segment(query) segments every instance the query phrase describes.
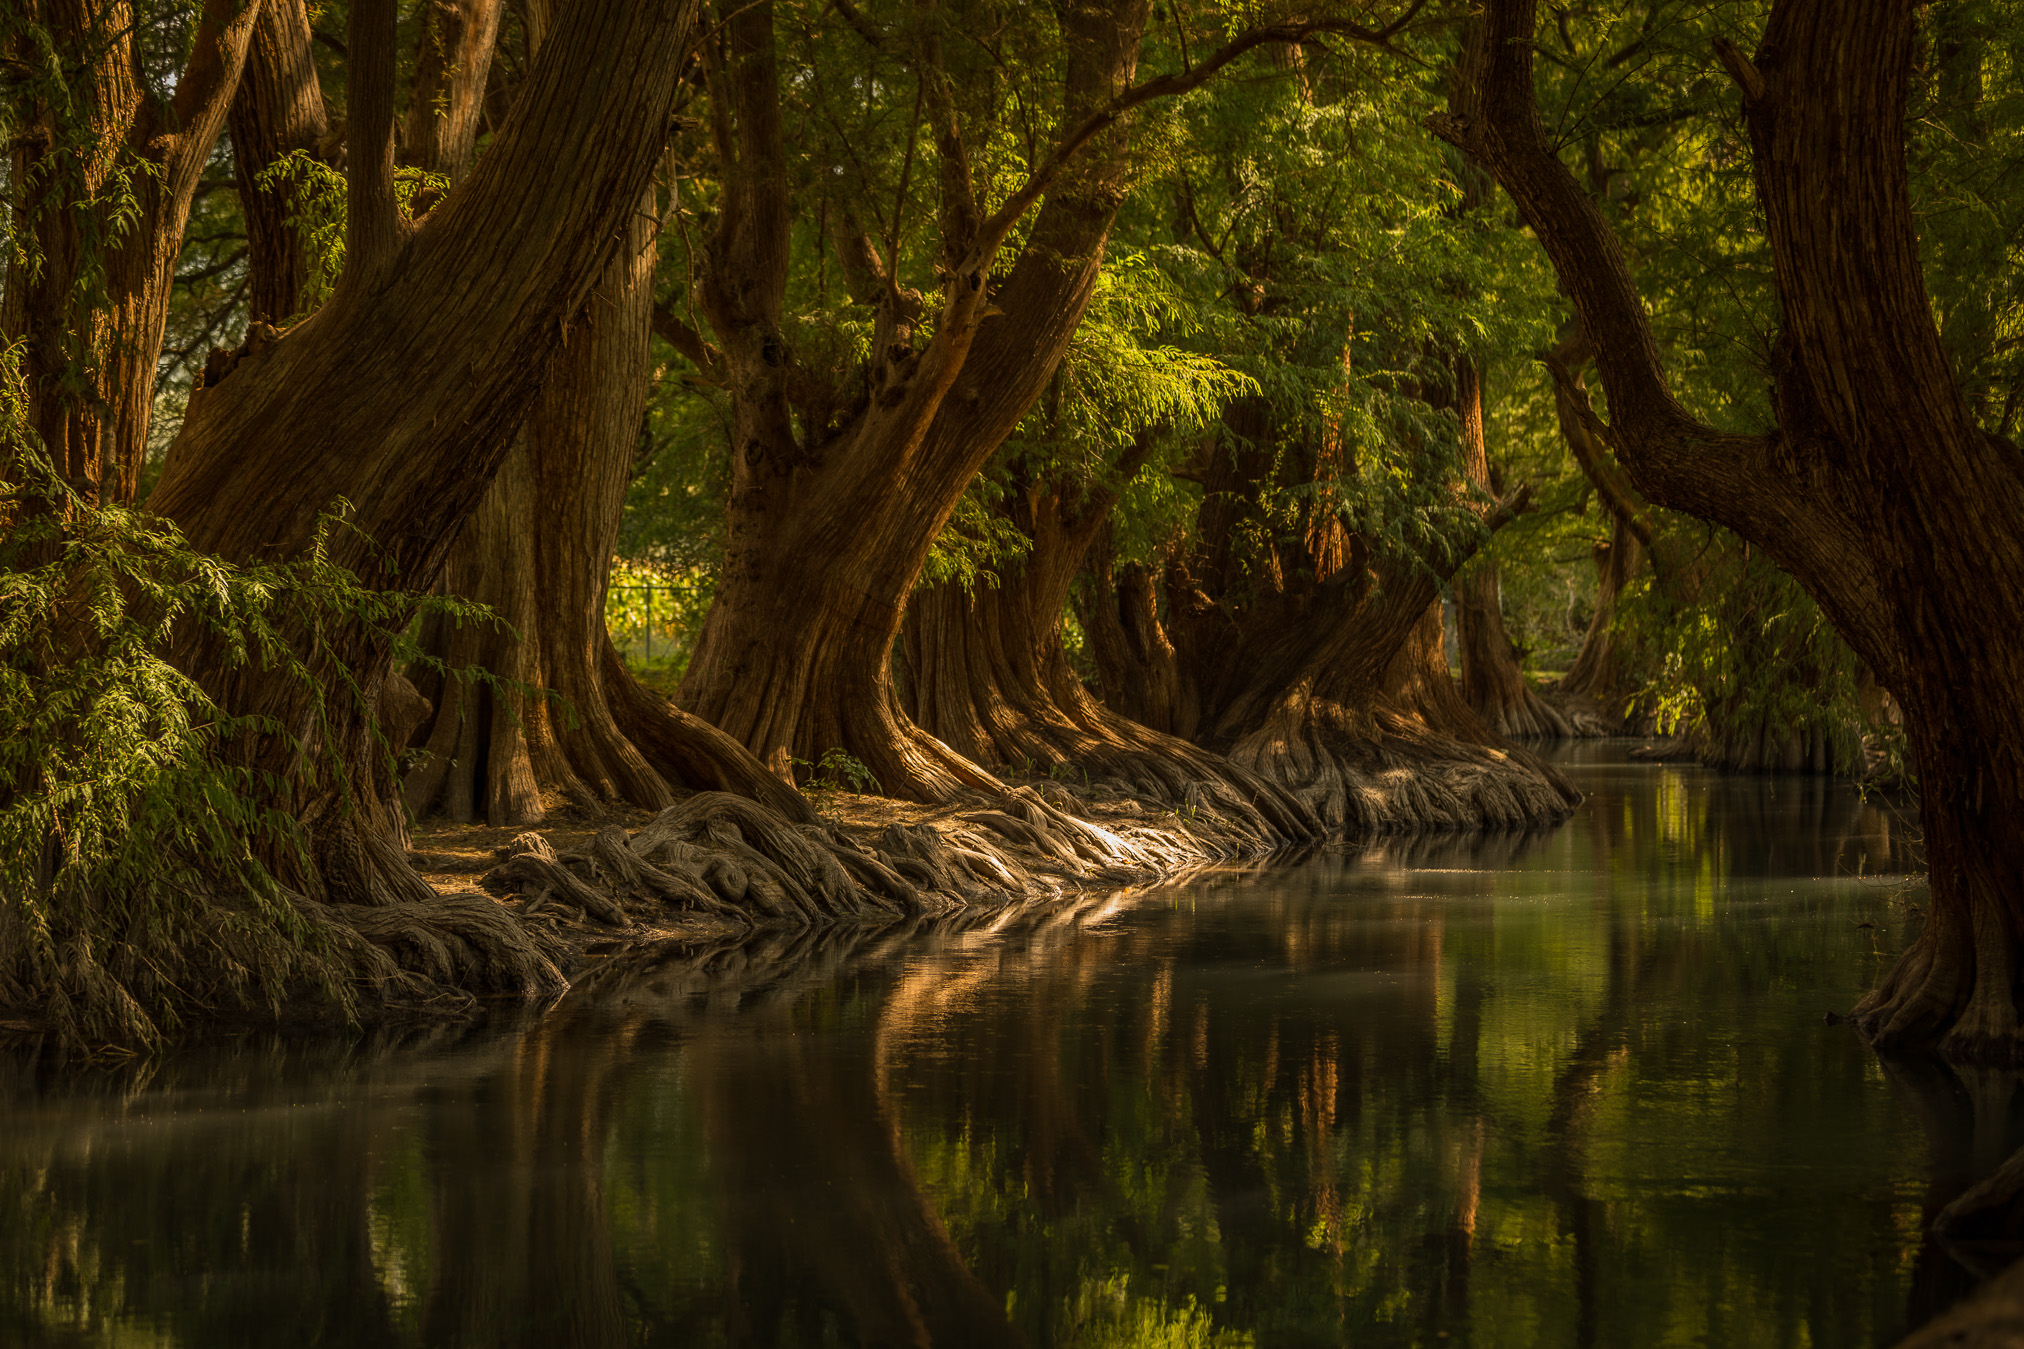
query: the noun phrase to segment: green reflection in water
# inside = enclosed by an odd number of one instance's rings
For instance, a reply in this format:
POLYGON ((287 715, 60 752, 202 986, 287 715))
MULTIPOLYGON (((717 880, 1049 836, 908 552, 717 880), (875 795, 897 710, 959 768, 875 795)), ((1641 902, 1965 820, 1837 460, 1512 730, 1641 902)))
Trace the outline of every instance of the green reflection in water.
POLYGON ((557 1010, 520 1023, 339 1044, 247 1040, 132 1069, 0 1067, 0 1344, 1193 1346, 1858 1345, 1885 1343, 1971 1284, 1973 1272, 1924 1237, 1925 1218, 2014 1143, 2015 1075, 1888 1071, 1821 1012, 1845 1009, 1906 938, 1899 822, 1830 785, 1610 763, 1607 749, 1571 766, 1592 797, 1574 823, 1545 837, 1403 842, 1149 894, 955 927, 771 937, 736 950, 610 966, 557 1010))

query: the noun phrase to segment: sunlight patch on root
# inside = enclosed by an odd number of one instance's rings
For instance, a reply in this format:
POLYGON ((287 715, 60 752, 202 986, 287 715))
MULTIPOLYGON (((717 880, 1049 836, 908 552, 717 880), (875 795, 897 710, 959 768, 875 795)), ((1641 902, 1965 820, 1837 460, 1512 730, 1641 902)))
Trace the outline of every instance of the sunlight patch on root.
POLYGON ((1360 838, 1408 832, 1447 832, 1525 828, 1560 822, 1572 814, 1581 797, 1558 772, 1521 749, 1501 750, 1435 734, 1399 719, 1375 718, 1367 728, 1344 716, 1316 717, 1290 735, 1264 730, 1243 738, 1231 751, 1231 760, 1286 788, 1313 810, 1330 829, 1360 838))

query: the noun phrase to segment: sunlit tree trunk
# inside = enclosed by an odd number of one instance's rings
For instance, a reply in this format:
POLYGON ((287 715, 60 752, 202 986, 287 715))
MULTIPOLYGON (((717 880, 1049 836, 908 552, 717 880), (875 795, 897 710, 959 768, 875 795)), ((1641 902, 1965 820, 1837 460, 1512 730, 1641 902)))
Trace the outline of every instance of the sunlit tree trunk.
MULTIPOLYGON (((437 581, 452 540, 476 507, 534 399, 533 381, 615 257, 662 148, 681 54, 695 23, 693 5, 587 0, 571 8, 533 69, 519 107, 484 160, 417 226, 404 226, 394 204, 393 0, 360 0, 350 15, 350 193, 346 271, 331 301, 193 400, 150 507, 178 522, 195 546, 230 558, 297 557, 318 537, 321 517, 338 497, 354 503, 356 528, 330 537, 330 556, 375 586, 421 592, 437 581)), ((250 763, 289 784, 288 808, 307 826, 315 874, 293 879, 331 898, 370 902, 427 891, 385 843, 389 831, 370 807, 349 811, 344 779, 362 780, 375 754, 360 711, 335 703, 324 713, 302 683, 257 666, 237 667, 196 637, 180 658, 230 711, 264 714, 285 730, 242 747, 250 763)), ((340 668, 370 703, 390 673, 391 645, 361 626, 342 625, 296 634, 312 671, 341 699, 340 668)))
MULTIPOLYGON (((949 582, 916 595, 904 629, 907 709, 915 723, 970 760, 995 767, 1062 772, 1077 780, 1110 779, 1169 806, 1196 802, 1230 811, 1266 837, 1299 838, 1318 831, 1318 823, 1288 794, 1211 752, 1129 720, 1093 699, 1069 664, 1061 642, 1061 621, 1072 582, 1117 497, 1115 491, 1093 491, 1073 506, 1063 500, 1061 489, 1036 485, 1021 494, 1013 515, 1031 544, 1025 557, 968 590, 949 582)), ((1144 449, 1121 465, 1119 476, 1128 479, 1144 449)))
MULTIPOLYGON (((953 108, 932 108, 942 169, 945 255, 955 261, 931 341, 917 350, 911 335, 923 301, 899 290, 866 246, 856 251, 860 292, 880 296, 868 400, 836 424, 795 429, 791 398, 796 371, 780 334, 791 215, 770 4, 737 6, 725 19, 726 47, 712 74, 714 94, 733 111, 733 127, 719 135, 727 174, 718 232, 698 298, 722 349, 717 355, 732 399, 733 476, 720 584, 680 693, 683 705, 729 732, 785 776, 791 758, 810 760, 835 747, 866 762, 888 793, 931 800, 994 783, 989 773, 910 724, 894 693, 889 660, 915 580, 963 490, 1043 390, 1090 298, 1126 179, 1125 132, 1115 125, 1096 134, 1076 164, 1053 180, 1024 247, 1001 282, 991 276, 1009 212, 981 221, 953 108)), ((1128 87, 1148 4, 1138 0, 1112 13, 1070 4, 1057 7, 1068 48, 1063 124, 1076 127, 1128 87)))
MULTIPOLYGON (((1489 729, 1502 736, 1562 738, 1574 733, 1566 718, 1542 699, 1523 676, 1516 648, 1504 626, 1499 575, 1495 560, 1483 559, 1459 572, 1452 584, 1460 666, 1461 697, 1489 729)), ((1472 484, 1495 496, 1484 434, 1482 376, 1474 360, 1465 356, 1456 362, 1456 397, 1465 470, 1472 484)))

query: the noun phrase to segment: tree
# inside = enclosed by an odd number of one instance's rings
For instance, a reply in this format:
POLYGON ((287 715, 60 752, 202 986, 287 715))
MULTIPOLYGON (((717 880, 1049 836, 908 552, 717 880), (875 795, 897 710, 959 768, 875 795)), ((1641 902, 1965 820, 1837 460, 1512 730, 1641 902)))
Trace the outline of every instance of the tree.
POLYGON ((1721 432, 1689 415, 1670 390, 1645 310, 1612 229, 1543 137, 1533 86, 1534 2, 1499 0, 1488 8, 1489 48, 1480 115, 1431 117, 1429 125, 1492 171, 1540 238, 1595 345, 1610 421, 1591 421, 1650 500, 1720 522, 1774 556, 1813 596, 1902 707, 1918 775, 1930 863, 1931 905, 1922 933, 1855 1017, 1880 1050, 1938 1049, 1952 1058, 2010 1060, 2018 1054, 2019 895, 2005 863, 2024 843, 2017 802, 2024 787, 2024 683, 2011 674, 2023 657, 2024 456, 1975 420, 1933 320, 1906 166, 1906 106, 1917 46, 1913 5, 1778 0, 1754 57, 1725 41, 1715 48, 1742 93, 1758 199, 1771 249, 1780 320, 1771 385, 1776 426, 1761 436, 1721 432))
MULTIPOLYGON (((395 199, 394 16, 390 0, 366 0, 352 8, 349 48, 349 204, 344 272, 331 299, 311 317, 195 395, 150 507, 178 523, 195 546, 231 559, 296 556, 317 539, 319 519, 336 499, 355 502, 354 529, 335 542, 331 555, 374 586, 415 592, 433 585, 457 531, 475 508, 536 394, 525 373, 546 363, 613 257, 664 143, 680 59, 695 23, 692 6, 586 3, 571 10, 530 72, 522 99, 485 158, 417 226, 404 223, 395 199)), ((194 637, 178 657, 235 714, 261 713, 288 730, 248 748, 251 762, 289 785, 291 807, 311 837, 315 874, 289 878, 320 896, 366 903, 427 893, 391 846, 382 802, 345 784, 370 782, 375 758, 370 723, 353 708, 320 708, 295 685, 258 670, 233 670, 194 637)), ((357 628, 298 633, 302 657, 334 688, 354 687, 368 709, 376 705, 394 654, 385 635, 357 628)))
POLYGON ((1064 1, 1051 11, 1060 53, 1045 64, 1060 110, 1031 154, 997 167, 1020 183, 1000 199, 980 170, 978 129, 962 116, 996 87, 987 67, 959 82, 942 47, 948 19, 930 10, 911 27, 866 38, 914 47, 922 123, 934 139, 941 174, 933 272, 941 306, 931 325, 922 322, 927 301, 903 277, 896 230, 882 256, 864 230, 840 229, 837 255, 858 299, 873 309, 870 361, 828 372, 798 358, 782 327, 794 213, 782 132, 779 59, 770 4, 747 5, 725 14, 723 48, 710 57, 715 149, 724 174, 713 238, 693 291, 717 343, 687 337, 692 360, 730 395, 733 460, 725 561, 679 700, 787 774, 791 761, 841 747, 868 765, 887 792, 930 801, 994 782, 983 770, 909 725, 894 703, 889 658, 915 578, 966 487, 1039 396, 1088 303, 1131 170, 1127 117, 1137 106, 1198 87, 1247 50, 1328 30, 1377 39, 1392 33, 1334 19, 1248 29, 1188 69, 1133 85, 1148 4, 1108 8, 1064 1), (1025 236, 999 280, 1001 257, 1017 229, 1025 236))
POLYGON ((209 0, 190 32, 123 0, 65 0, 12 7, 0 31, 0 44, 25 87, 9 101, 11 239, 0 335, 23 346, 32 422, 63 479, 88 503, 131 501, 138 489, 154 393, 154 372, 185 224, 199 180, 225 120, 263 5, 209 0), (170 58, 183 37, 189 52, 179 69, 170 58))
POLYGON ((1134 254, 1108 270, 1042 401, 993 461, 987 512, 989 538, 953 546, 948 531, 937 549, 976 545, 986 556, 956 576, 915 592, 903 631, 902 705, 915 724, 960 755, 996 770, 1007 766, 1104 781, 1170 806, 1199 805, 1231 812, 1265 838, 1298 838, 1316 831, 1316 824, 1293 798, 1216 754, 1126 717, 1093 698, 1068 660, 1060 632, 1072 585, 1123 494, 1140 475, 1165 476, 1174 455, 1192 453, 1224 397, 1251 385, 1214 359, 1157 343, 1157 328, 1183 322, 1185 306, 1170 280, 1134 254))

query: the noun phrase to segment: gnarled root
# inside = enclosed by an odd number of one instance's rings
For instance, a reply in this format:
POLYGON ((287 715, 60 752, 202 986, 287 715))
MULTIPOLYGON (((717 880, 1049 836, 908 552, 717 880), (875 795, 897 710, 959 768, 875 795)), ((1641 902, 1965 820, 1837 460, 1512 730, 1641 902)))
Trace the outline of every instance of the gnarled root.
POLYGON ((1479 706, 1476 710, 1490 730, 1504 737, 1515 739, 1569 739, 1602 733, 1578 730, 1573 719, 1545 698, 1529 683, 1521 681, 1512 699, 1493 708, 1479 706))
POLYGON ((1972 925, 1957 908, 1936 898, 1919 937, 1907 948, 1877 988, 1860 1000, 1849 1019, 1880 1054, 1936 1054, 1953 1063, 2010 1066, 2024 1064, 2024 1033, 2020 1033, 2011 947, 1998 914, 1984 913, 1972 925))
POLYGON ((512 995, 526 998, 555 997, 569 987, 561 967, 568 957, 560 941, 537 925, 523 924, 515 913, 480 895, 452 893, 438 896, 432 903, 367 906, 319 906, 326 930, 345 929, 386 955, 386 966, 371 961, 361 973, 378 980, 380 990, 421 1000, 446 993, 512 995))
POLYGON ((890 824, 875 836, 827 823, 793 825, 749 798, 716 792, 698 794, 667 809, 630 837, 618 826, 606 826, 586 852, 557 854, 537 835, 522 835, 482 883, 495 894, 524 896, 527 910, 559 900, 640 934, 664 925, 670 911, 706 915, 738 927, 806 928, 846 921, 890 923, 907 917, 967 910, 995 910, 1060 893, 1068 885, 1144 883, 1257 848, 1251 829, 1202 813, 1198 818, 1145 812, 1128 802, 1111 802, 1107 820, 1088 819, 1076 799, 1059 790, 1053 800, 1025 786, 994 794, 976 793, 939 815, 914 824, 890 824))
POLYGON ((1361 719, 1328 702, 1316 699, 1294 729, 1274 722, 1240 740, 1231 750, 1230 759, 1293 792, 1330 828, 1356 836, 1532 827, 1564 820, 1581 800, 1580 794, 1558 770, 1522 748, 1478 744, 1433 732, 1417 722, 1382 709, 1361 719))

